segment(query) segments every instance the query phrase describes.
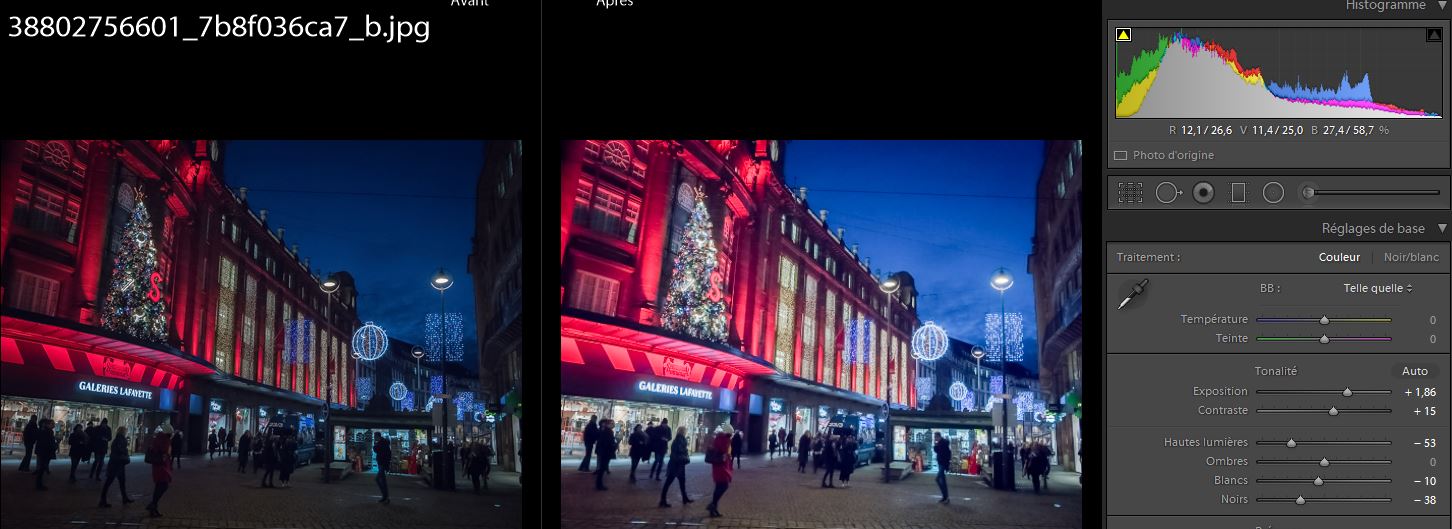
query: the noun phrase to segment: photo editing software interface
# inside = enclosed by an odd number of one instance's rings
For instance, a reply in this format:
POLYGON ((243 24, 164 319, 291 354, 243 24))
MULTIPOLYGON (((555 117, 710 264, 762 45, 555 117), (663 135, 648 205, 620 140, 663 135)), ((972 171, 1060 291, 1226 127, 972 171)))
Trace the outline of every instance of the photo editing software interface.
POLYGON ((1449 223, 1448 16, 1446 2, 1335 1, 1176 3, 1107 1, 1104 35, 1104 275, 1105 521, 1109 528, 1349 529, 1356 527, 1446 529, 1449 522, 1449 346, 1449 223))

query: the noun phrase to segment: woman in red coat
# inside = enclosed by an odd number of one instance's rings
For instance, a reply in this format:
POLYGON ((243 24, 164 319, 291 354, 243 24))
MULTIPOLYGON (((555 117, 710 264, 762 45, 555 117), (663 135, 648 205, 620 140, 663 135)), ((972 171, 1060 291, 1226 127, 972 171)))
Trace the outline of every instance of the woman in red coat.
POLYGON ((171 439, 174 431, 170 423, 162 423, 160 432, 152 438, 148 451, 158 455, 152 459, 152 476, 154 484, 153 498, 147 508, 151 517, 160 517, 161 515, 158 510, 158 502, 167 490, 173 477, 172 470, 171 439))
POLYGON ((715 486, 712 502, 707 506, 709 512, 712 517, 718 517, 722 516, 718 509, 719 501, 729 486, 733 475, 731 447, 731 440, 734 430, 728 422, 718 430, 712 442, 711 450, 721 455, 712 464, 712 475, 715 486))

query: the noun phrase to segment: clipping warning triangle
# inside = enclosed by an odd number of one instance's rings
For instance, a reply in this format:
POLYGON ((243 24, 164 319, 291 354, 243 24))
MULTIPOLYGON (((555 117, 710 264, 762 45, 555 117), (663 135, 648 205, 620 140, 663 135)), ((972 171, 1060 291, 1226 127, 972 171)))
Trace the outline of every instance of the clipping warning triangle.
POLYGON ((1131 41, 1131 28, 1116 28, 1116 42, 1127 42, 1131 41))

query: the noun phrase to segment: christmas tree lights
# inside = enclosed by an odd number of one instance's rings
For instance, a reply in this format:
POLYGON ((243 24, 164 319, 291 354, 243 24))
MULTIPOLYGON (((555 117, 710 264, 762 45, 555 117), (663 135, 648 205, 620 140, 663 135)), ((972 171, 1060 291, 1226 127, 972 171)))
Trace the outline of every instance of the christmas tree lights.
POLYGON ((661 313, 662 327, 701 339, 714 342, 724 342, 727 337, 727 318, 721 278, 717 273, 718 252, 712 237, 710 217, 702 193, 696 189, 694 206, 684 229, 679 249, 674 260, 670 285, 661 313))
POLYGON ((101 321, 103 327, 149 342, 163 342, 166 337, 166 309, 163 296, 164 279, 158 269, 157 252, 151 233, 152 226, 141 194, 138 190, 134 209, 122 232, 121 241, 114 260, 110 287, 104 300, 101 321))

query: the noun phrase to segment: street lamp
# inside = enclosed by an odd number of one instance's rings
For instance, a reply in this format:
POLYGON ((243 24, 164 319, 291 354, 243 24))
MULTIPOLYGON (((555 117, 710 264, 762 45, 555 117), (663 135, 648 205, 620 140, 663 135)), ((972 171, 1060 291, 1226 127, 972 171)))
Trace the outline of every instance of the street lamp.
MULTIPOLYGON (((416 360, 416 383, 415 387, 419 388, 421 393, 427 395, 427 392, 422 391, 421 380, 421 358, 425 354, 424 350, 421 346, 415 345, 412 349, 411 354, 416 360)), ((429 396, 427 397, 431 399, 433 397, 429 396)))
MULTIPOLYGON (((325 440, 323 444, 324 460, 324 483, 331 483, 331 463, 333 455, 331 450, 332 438, 332 428, 328 421, 328 412, 335 395, 333 377, 328 377, 326 390, 320 416, 327 431, 320 438, 325 440)), ((338 290, 339 284, 336 274, 329 274, 320 285, 320 289, 328 294, 328 304, 326 308, 326 316, 331 324, 334 314, 332 310, 333 294, 338 290)))
MULTIPOLYGON (((1005 267, 998 267, 991 276, 990 285, 1000 292, 1001 303, 1000 320, 1000 327, 1001 337, 999 343, 1003 354, 1002 359, 1006 367, 1007 352, 1006 331, 1007 323, 1005 318, 1006 310, 1006 291, 1013 286, 1014 280, 1011 273, 1005 267)), ((1000 459, 1004 468, 1007 469, 1007 489, 1013 490, 1013 471, 1012 466, 1013 456, 1008 451, 1008 415, 1007 410, 1008 398, 1003 398, 1003 407, 1002 432, 1000 442, 1000 459)))
POLYGON ((354 366, 353 374, 355 383, 354 384, 354 393, 358 393, 356 381, 359 379, 359 366, 358 362, 362 355, 357 351, 355 350, 351 352, 351 356, 354 360, 354 366))
MULTIPOLYGON (((447 483, 448 488, 453 489, 453 451, 449 446, 447 442, 449 438, 449 416, 448 397, 443 397, 440 402, 444 404, 443 411, 443 431, 440 442, 444 452, 444 479, 447 483)), ((453 286, 454 282, 453 277, 441 266, 431 279, 430 286, 439 291, 441 303, 439 326, 440 332, 439 347, 443 348, 443 339, 445 330, 445 300, 444 295, 446 290, 453 286)), ((447 394, 447 387, 444 392, 447 394)))
MULTIPOLYGON (((889 356, 889 365, 884 405, 883 424, 884 453, 883 482, 891 482, 891 464, 893 457, 894 442, 893 433, 890 422, 890 414, 893 391, 892 389, 893 379, 891 375, 895 358, 889 356)), ((901 286, 896 276, 885 279, 879 285, 880 290, 889 295, 886 305, 888 313, 888 322, 892 321, 891 316, 892 296, 901 286)))

